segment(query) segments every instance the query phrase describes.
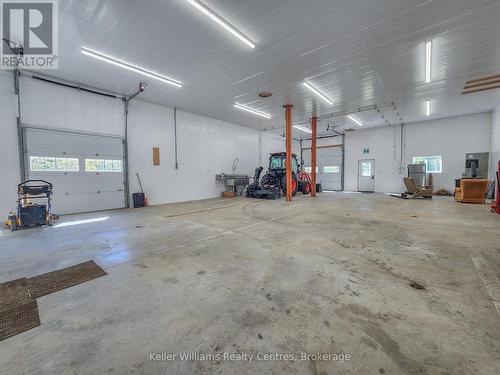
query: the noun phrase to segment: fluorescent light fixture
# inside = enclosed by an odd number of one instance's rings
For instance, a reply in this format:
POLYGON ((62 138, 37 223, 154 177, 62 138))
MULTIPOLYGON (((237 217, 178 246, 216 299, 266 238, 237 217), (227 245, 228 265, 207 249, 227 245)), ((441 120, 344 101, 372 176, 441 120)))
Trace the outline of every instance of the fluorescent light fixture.
POLYGON ((97 222, 101 222, 106 220, 110 218, 108 217, 101 217, 97 218, 82 220, 66 222, 61 223, 54 226, 54 228, 60 227, 64 227, 77 225, 91 223, 97 222))
POLYGON ((254 109, 247 106, 243 105, 239 103, 235 103, 234 106, 235 108, 249 112, 259 116, 263 117, 267 119, 271 119, 271 115, 265 113, 254 109))
POLYGON ((363 124, 359 119, 352 115, 348 115, 347 118, 348 118, 357 124, 357 125, 362 126, 363 126, 363 124))
POLYGON ((185 0, 189 3, 204 14, 233 35, 251 48, 255 48, 255 44, 247 37, 228 22, 204 4, 197 0, 185 0))
POLYGON ((157 73, 140 67, 114 57, 110 56, 98 51, 85 47, 81 47, 82 54, 92 57, 97 59, 114 65, 143 75, 163 82, 169 84, 173 85, 177 87, 182 87, 182 83, 178 81, 157 73))
POLYGON ((303 126, 299 125, 294 125, 293 127, 307 133, 312 134, 312 130, 303 126))
POLYGON ((333 105, 333 102, 327 97, 315 88, 310 84, 308 82, 304 81, 303 83, 306 88, 307 88, 322 99, 330 105, 333 105))
POLYGON ((430 116, 431 114, 431 101, 429 100, 427 101, 426 102, 426 116, 430 116))
POLYGON ((428 41, 425 46, 426 46, 426 72, 425 70, 426 78, 426 83, 430 83, 431 81, 432 56, 432 42, 430 41, 428 41))

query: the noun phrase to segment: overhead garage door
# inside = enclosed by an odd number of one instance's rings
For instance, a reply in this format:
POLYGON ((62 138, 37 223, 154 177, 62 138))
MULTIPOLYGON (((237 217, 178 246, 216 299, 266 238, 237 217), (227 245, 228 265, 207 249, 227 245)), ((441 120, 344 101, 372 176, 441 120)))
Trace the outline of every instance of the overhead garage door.
MULTIPOLYGON (((342 171, 343 149, 341 146, 322 146, 317 148, 317 182, 322 184, 322 189, 325 190, 338 191, 342 190, 342 171)), ((311 150, 309 148, 303 150, 304 167, 307 172, 311 172, 311 150)))
POLYGON ((124 180, 123 140, 119 138, 70 132, 31 128, 23 128, 23 136, 26 176, 30 179, 42 179, 50 182, 54 185, 53 206, 53 212, 60 214, 67 214, 121 208, 125 207, 124 180))

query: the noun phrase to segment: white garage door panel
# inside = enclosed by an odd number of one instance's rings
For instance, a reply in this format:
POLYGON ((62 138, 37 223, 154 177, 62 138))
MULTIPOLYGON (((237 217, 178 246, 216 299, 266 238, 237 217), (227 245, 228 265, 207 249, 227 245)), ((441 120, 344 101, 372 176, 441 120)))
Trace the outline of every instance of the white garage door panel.
POLYGON ((26 173, 29 179, 42 179, 51 182, 54 186, 54 193, 52 202, 53 212, 60 214, 66 214, 120 208, 125 207, 123 160, 123 141, 119 138, 40 129, 24 128, 26 173), (79 171, 32 171, 30 167, 30 156, 58 157, 79 159, 79 171), (89 172, 85 170, 85 159, 122 160, 122 172, 89 172))
MULTIPOLYGON (((50 173, 45 174, 54 185, 54 192, 61 193, 86 193, 90 192, 97 193, 97 191, 112 191, 123 190, 123 181, 121 177, 119 181, 117 176, 114 176, 109 173, 101 173, 97 175, 94 173, 87 173, 90 175, 80 174, 70 174, 69 171, 67 175, 62 174, 57 176, 55 173, 49 174, 50 173)), ((31 172, 30 176, 38 176, 43 175, 40 173, 31 172)))
POLYGON ((97 193, 97 191, 123 191, 123 181, 115 181, 118 179, 110 176, 105 176, 101 179, 94 177, 102 177, 100 176, 91 176, 91 177, 79 175, 66 175, 62 174, 58 175, 54 173, 45 173, 32 172, 28 175, 32 179, 43 179, 51 182, 54 186, 54 193, 57 194, 90 193, 97 193))
MULTIPOLYGON (((318 169, 317 178, 318 183, 322 183, 322 189, 327 190, 338 191, 342 190, 342 166, 343 152, 341 147, 325 147, 321 148, 317 148, 317 165, 318 169), (339 168, 333 172, 333 167, 339 168)), ((303 152, 304 164, 307 168, 311 166, 311 160, 310 149, 308 149, 303 152)))
MULTIPOLYGON (((69 199, 71 200, 73 209, 77 209, 80 208, 79 212, 84 212, 100 211, 104 209, 110 209, 123 208, 124 204, 123 191, 119 194, 112 192, 102 192, 98 194, 94 193, 79 193, 71 194, 65 197, 66 200, 69 199), (81 207, 85 207, 83 211, 81 209, 81 207)), ((58 205, 54 204, 54 212, 61 212, 57 209, 58 205)), ((56 196, 53 201, 56 202, 56 196)))
POLYGON ((98 136, 68 132, 26 128, 26 148, 29 152, 44 154, 48 152, 53 152, 51 156, 68 155, 75 155, 90 157, 98 155, 101 157, 108 156, 116 156, 123 159, 123 144, 122 139, 104 136, 98 136))

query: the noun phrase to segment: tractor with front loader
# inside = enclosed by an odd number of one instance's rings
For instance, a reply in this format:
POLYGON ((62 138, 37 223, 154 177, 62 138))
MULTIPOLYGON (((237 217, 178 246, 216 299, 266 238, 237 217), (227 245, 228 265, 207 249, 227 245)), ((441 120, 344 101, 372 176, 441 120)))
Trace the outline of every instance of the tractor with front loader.
MULTIPOLYGON (((286 194, 286 152, 271 153, 269 159, 269 165, 267 173, 258 181, 263 168, 261 167, 256 170, 254 184, 250 185, 247 192, 248 197, 276 199, 286 194)), ((311 190, 312 182, 310 175, 299 168, 299 165, 296 154, 292 154, 292 163, 291 167, 292 171, 292 194, 294 197, 299 190, 304 194, 310 194, 311 190)))

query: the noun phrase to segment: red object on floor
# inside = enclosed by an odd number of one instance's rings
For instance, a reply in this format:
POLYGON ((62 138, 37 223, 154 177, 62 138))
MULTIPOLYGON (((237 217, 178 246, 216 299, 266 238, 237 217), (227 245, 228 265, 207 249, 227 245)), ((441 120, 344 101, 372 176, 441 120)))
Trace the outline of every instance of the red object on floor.
POLYGON ((496 174, 496 187, 495 202, 491 207, 491 211, 500 214, 500 160, 498 163, 498 170, 496 174))

